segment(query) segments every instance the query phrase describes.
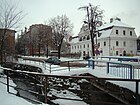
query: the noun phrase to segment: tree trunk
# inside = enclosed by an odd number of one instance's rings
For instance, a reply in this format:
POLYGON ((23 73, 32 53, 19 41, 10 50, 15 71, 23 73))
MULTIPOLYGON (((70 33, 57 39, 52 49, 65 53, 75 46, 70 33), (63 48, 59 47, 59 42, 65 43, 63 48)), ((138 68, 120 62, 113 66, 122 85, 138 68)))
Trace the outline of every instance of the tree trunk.
POLYGON ((40 48, 41 50, 40 46, 41 47, 39 43, 38 48, 38 55, 40 58, 40 48))
POLYGON ((61 46, 58 46, 58 59, 62 58, 61 57, 61 46))
POLYGON ((48 45, 46 45, 46 49, 47 47, 46 52, 46 58, 48 58, 48 45))
POLYGON ((90 32, 91 39, 91 43, 92 53, 92 57, 96 56, 95 55, 94 48, 94 42, 93 31, 90 32))

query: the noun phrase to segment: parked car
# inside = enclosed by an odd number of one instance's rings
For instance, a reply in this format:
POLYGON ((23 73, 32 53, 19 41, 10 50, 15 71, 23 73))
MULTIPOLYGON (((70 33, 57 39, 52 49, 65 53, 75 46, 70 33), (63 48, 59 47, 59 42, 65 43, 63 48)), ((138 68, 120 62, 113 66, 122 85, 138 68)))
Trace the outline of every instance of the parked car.
POLYGON ((86 60, 90 59, 91 57, 87 55, 88 56, 84 56, 83 59, 86 60))
POLYGON ((55 65, 59 65, 61 63, 61 59, 60 61, 59 59, 55 57, 50 57, 52 58, 47 58, 49 59, 45 60, 46 63, 50 63, 55 65))

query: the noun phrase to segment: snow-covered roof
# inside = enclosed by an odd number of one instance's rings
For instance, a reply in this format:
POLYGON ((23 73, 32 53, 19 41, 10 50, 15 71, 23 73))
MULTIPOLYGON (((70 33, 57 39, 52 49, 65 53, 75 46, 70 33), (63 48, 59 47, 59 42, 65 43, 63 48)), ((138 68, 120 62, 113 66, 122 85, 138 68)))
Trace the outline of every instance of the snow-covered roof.
POLYGON ((100 32, 101 34, 101 36, 97 38, 99 39, 109 37, 112 31, 112 29, 107 29, 109 30, 104 30, 100 32))
POLYGON ((117 19, 119 18, 116 18, 114 19, 109 23, 107 23, 100 27, 99 30, 103 29, 114 26, 119 27, 133 28, 135 28, 122 22, 120 22, 122 21, 117 19))
POLYGON ((79 41, 79 40, 78 36, 74 37, 73 37, 70 43, 78 43, 79 41))

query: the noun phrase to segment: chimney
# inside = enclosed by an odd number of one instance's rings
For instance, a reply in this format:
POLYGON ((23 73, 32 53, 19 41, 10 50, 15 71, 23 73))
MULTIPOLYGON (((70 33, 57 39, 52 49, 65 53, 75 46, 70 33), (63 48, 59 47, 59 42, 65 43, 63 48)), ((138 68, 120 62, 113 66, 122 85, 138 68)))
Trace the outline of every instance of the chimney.
POLYGON ((111 18, 110 21, 111 24, 113 22, 113 18, 111 18))
POLYGON ((110 19, 110 23, 112 23, 114 20, 121 21, 121 19, 117 17, 112 18, 110 19))

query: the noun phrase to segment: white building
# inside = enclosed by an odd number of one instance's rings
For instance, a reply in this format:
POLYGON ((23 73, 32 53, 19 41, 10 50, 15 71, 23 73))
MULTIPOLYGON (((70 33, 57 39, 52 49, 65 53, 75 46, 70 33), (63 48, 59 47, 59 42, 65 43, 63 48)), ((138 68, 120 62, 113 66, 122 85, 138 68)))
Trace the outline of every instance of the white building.
MULTIPOLYGON (((105 24, 98 29, 99 31, 96 38, 95 39, 95 45, 96 49, 94 49, 100 51, 100 55, 104 56, 108 56, 113 55, 113 56, 120 55, 128 55, 133 54, 135 55, 137 51, 137 38, 134 28, 135 30, 135 28, 121 22, 121 19, 117 18, 111 18, 110 21, 110 23, 105 24)), ((71 43, 71 51, 72 53, 76 53, 80 52, 82 57, 86 55, 90 55, 91 57, 91 43, 90 38, 89 31, 86 25, 83 25, 79 33, 77 38, 72 40, 71 43)))

